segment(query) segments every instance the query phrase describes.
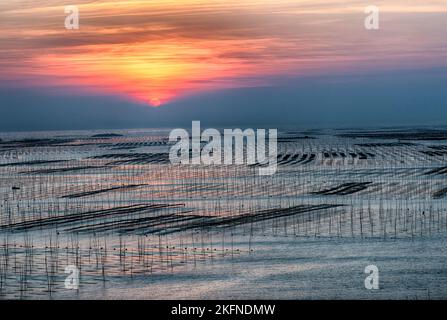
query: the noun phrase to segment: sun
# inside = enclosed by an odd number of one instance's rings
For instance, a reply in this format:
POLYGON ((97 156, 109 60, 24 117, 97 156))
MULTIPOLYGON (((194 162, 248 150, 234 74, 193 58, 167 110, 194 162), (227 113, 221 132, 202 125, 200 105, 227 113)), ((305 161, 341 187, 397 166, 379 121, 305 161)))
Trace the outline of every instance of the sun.
POLYGON ((149 102, 152 106, 157 107, 161 105, 161 102, 159 98, 155 97, 151 98, 150 98, 149 102))

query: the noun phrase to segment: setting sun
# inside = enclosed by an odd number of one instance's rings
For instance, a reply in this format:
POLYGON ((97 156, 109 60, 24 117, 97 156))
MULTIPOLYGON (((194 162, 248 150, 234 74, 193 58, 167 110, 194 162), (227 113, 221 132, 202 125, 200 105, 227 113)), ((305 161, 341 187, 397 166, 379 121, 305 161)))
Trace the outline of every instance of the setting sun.
POLYGON ((149 102, 152 106, 157 107, 161 105, 163 103, 157 98, 151 98, 149 101, 149 102))

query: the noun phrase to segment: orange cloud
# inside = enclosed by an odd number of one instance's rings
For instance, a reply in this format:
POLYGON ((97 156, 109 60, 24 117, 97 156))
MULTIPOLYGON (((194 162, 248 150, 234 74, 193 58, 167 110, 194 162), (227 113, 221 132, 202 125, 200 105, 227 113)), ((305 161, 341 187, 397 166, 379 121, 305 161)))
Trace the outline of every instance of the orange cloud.
POLYGON ((5 25, 0 36, 0 66, 3 71, 0 77, 1 83, 20 83, 33 86, 70 89, 122 95, 155 106, 163 104, 183 96, 203 91, 237 87, 266 85, 274 77, 382 68, 447 65, 447 42, 444 35, 447 7, 446 1, 407 1, 401 0, 375 1, 383 10, 382 30, 374 34, 363 29, 364 1, 358 0, 347 1, 343 4, 334 0, 252 0, 242 1, 230 0, 98 1, 76 0, 80 13, 81 30, 66 30, 63 23, 65 18, 63 2, 55 0, 49 0, 38 3, 15 1, 0 4, 0 19, 5 25))

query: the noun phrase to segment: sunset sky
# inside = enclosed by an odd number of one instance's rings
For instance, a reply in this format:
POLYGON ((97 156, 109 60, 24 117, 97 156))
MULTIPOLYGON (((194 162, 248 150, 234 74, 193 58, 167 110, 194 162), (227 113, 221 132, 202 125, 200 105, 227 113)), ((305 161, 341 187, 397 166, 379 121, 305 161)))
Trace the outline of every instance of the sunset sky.
POLYGON ((438 70, 447 66, 447 0, 393 0, 355 1, 317 0, 216 0, 93 1, 81 0, 64 1, 56 0, 30 1, 0 0, 0 87, 3 91, 14 90, 33 90, 42 94, 83 96, 96 95, 119 98, 130 103, 161 107, 212 92, 245 88, 282 87, 301 78, 312 77, 358 75, 394 71, 438 70), (372 31, 364 29, 364 7, 373 4, 380 8, 380 30, 372 31), (80 12, 80 30, 65 30, 64 25, 66 5, 76 5, 80 12))

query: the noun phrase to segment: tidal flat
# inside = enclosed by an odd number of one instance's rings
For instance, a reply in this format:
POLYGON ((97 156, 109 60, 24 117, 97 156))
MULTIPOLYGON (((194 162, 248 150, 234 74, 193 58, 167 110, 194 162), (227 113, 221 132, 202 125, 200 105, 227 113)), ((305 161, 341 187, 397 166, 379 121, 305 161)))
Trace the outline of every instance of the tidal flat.
POLYGON ((169 160, 169 129, 149 129, 0 133, 0 299, 443 299, 447 298, 447 129, 441 128, 400 127, 367 129, 320 129, 282 128, 278 130, 277 172, 270 176, 259 176, 258 165, 172 165, 169 160), (365 289, 365 268, 373 264, 379 269, 379 290, 365 289), (69 265, 79 269, 79 286, 75 289, 66 286, 69 265))

